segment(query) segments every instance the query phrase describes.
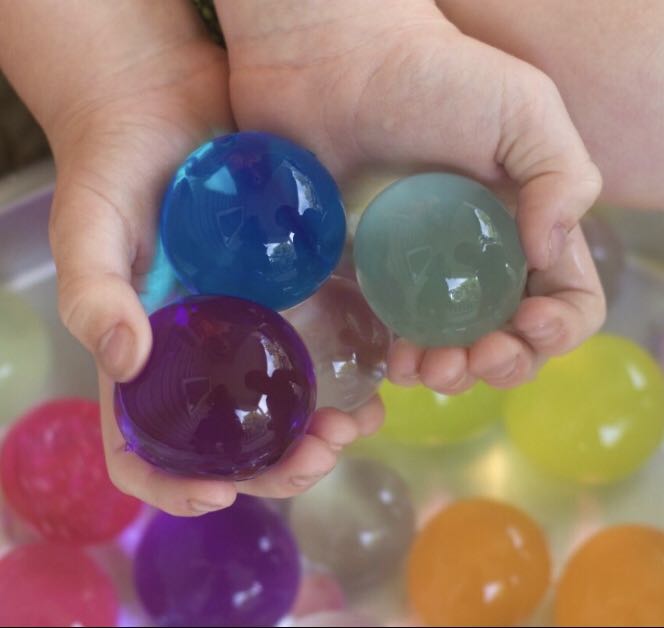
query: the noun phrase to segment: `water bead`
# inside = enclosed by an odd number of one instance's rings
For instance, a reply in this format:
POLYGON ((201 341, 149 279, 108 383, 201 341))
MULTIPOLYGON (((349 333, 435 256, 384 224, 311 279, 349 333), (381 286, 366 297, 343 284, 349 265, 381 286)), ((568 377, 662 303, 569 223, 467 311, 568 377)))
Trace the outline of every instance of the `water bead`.
POLYGON ((383 625, 374 618, 364 614, 352 611, 347 611, 343 612, 326 612, 314 613, 298 619, 292 624, 294 628, 320 628, 328 627, 343 628, 372 628, 383 625))
POLYGON ((594 484, 615 481, 635 471, 658 447, 664 432, 664 374, 650 355, 631 341, 617 336, 598 334, 565 356, 553 359, 544 366, 534 381, 509 392, 505 407, 507 429, 512 440, 525 455, 544 470, 563 478, 594 484))
POLYGON ((333 276, 307 301, 284 313, 284 317, 295 327, 306 345, 313 360, 318 387, 318 407, 333 406, 345 411, 353 410, 371 398, 386 372, 386 360, 391 341, 391 333, 375 316, 364 299, 356 283, 344 278, 333 276))
POLYGON ((345 216, 338 189, 330 174, 312 153, 281 137, 261 132, 241 132, 215 138, 192 153, 177 170, 163 199, 161 219, 161 234, 165 250, 180 278, 190 290, 203 294, 224 294, 252 300, 274 309, 285 309, 302 301, 315 292, 334 269, 340 258, 346 235, 345 216))
POLYGON ((408 549, 414 530, 414 512, 408 487, 395 471, 377 462, 353 458, 342 460, 334 471, 305 493, 294 499, 290 514, 291 525, 302 552, 311 561, 328 569, 337 576, 347 592, 355 594, 361 589, 368 588, 397 574, 408 549))
POLYGON ((617 235, 609 223, 600 215, 596 211, 586 214, 580 222, 592 257, 595 264, 606 296, 607 302, 611 303, 615 298, 618 292, 625 264, 623 247, 617 235))
POLYGON ((95 562, 79 549, 47 543, 37 543, 18 547, 0 559, 0 626, 116 626, 118 610, 117 594, 111 581, 95 562))
POLYGON ((442 346, 469 345, 482 336, 506 323, 516 310, 522 297, 527 273, 526 262, 520 243, 515 222, 501 203, 490 191, 470 179, 450 174, 429 173, 407 177, 390 186, 376 197, 363 214, 355 236, 354 257, 359 284, 371 307, 381 320, 398 335, 420 346, 442 346))
POLYGON ((377 195, 401 177, 396 173, 383 170, 369 172, 363 172, 345 181, 341 188, 344 204, 346 211, 349 233, 354 236, 362 214, 377 195))
POLYGON ((653 325, 653 329, 650 340, 650 345, 651 352, 662 368, 664 369, 664 322, 653 325))
POLYGON ((664 533, 653 528, 637 525, 622 525, 605 529, 591 537, 571 557, 564 568, 556 590, 555 611, 556 626, 664 626, 664 533))
POLYGON ((429 521, 417 536, 411 550, 408 566, 408 596, 412 609, 427 626, 511 626, 527 620, 541 600, 549 584, 551 566, 547 543, 539 527, 528 515, 509 505, 485 499, 469 499, 454 503, 441 511, 429 521))
POLYGON ((110 481, 106 467, 101 433, 99 404, 85 399, 69 398, 50 401, 31 410, 14 425, 6 437, 0 455, 0 476, 5 497, 11 507, 48 539, 71 544, 87 544, 107 541, 118 535, 138 514, 140 507, 139 501, 120 492, 110 481))
POLYGON ((0 424, 11 421, 30 406, 41 393, 51 364, 51 346, 44 324, 28 304, 18 295, 0 289, 0 424))
POLYGON ((138 548, 135 560, 135 579, 138 595, 146 610, 159 626, 271 626, 278 622, 291 608, 298 589, 300 571, 298 550, 292 535, 279 515, 255 498, 241 495, 232 507, 195 518, 182 518, 158 513, 150 523, 138 548))
POLYGON ((186 288, 180 283, 174 270, 166 255, 160 238, 158 239, 155 252, 151 267, 146 277, 139 296, 143 306, 149 314, 189 294, 186 288))
POLYGON ((191 297, 161 309, 150 316, 154 343, 148 362, 136 380, 116 386, 115 397, 116 414, 120 428, 132 450, 148 461, 165 470, 188 475, 216 475, 240 480, 254 476, 277 462, 305 432, 315 404, 316 392, 313 365, 305 347, 295 330, 277 313, 255 303, 231 297, 191 297))
POLYGON ((380 394, 385 406, 385 422, 379 433, 379 437, 414 446, 434 446, 459 442, 481 434, 499 419, 502 415, 503 392, 479 382, 470 389, 460 394, 451 396, 438 393, 420 385, 406 388, 384 381, 380 389, 380 394))
POLYGON ((303 574, 297 596, 291 614, 295 617, 303 617, 318 613, 340 611, 346 607, 346 597, 340 585, 332 575, 321 571, 310 570, 303 574))

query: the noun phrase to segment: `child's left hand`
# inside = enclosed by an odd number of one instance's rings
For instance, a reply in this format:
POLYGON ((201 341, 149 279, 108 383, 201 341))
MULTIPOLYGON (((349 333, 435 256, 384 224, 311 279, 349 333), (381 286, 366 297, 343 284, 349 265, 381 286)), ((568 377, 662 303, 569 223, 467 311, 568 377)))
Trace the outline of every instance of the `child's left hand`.
POLYGON ((535 67, 464 35, 453 26, 430 0, 338 0, 280 1, 248 0, 216 0, 229 47, 231 103, 239 128, 278 132, 312 149, 340 180, 380 164, 390 171, 406 168, 459 171, 517 197, 516 221, 531 271, 524 300, 507 328, 486 335, 470 347, 421 349, 401 339, 393 346, 388 373, 393 382, 406 386, 419 382, 448 395, 464 391, 479 378, 496 387, 513 387, 529 379, 546 358, 573 349, 601 326, 606 312, 602 289, 578 222, 600 192, 601 178, 571 120, 553 81, 535 67))

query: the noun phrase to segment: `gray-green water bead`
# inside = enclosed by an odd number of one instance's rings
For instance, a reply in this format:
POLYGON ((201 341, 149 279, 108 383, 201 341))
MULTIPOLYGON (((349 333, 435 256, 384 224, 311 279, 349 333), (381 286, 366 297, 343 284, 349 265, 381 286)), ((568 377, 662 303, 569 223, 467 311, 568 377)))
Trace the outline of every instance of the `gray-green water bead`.
POLYGON ((515 312, 521 300, 527 276, 527 266, 514 219, 491 191, 471 179, 446 173, 426 173, 401 179, 379 194, 365 210, 355 235, 354 254, 358 281, 367 300, 378 317, 397 334, 421 346, 468 346, 482 336, 503 326, 515 312))

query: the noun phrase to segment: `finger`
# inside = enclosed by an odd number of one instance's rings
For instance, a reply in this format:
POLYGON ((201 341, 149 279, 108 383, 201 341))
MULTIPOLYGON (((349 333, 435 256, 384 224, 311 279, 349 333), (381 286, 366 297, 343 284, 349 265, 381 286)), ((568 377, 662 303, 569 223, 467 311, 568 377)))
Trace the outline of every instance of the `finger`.
POLYGON ((388 378, 394 383, 406 387, 413 386, 420 382, 419 375, 420 365, 425 353, 424 349, 416 346, 402 338, 398 338, 392 345, 388 357, 388 378))
POLYGON ((238 492, 260 497, 279 498, 286 498, 294 496, 309 488, 326 475, 334 468, 337 460, 336 452, 323 440, 312 434, 306 434, 287 457, 263 474, 253 479, 235 483, 238 492))
POLYGON ((501 130, 496 159, 519 188, 516 219, 525 253, 531 267, 540 270, 551 267, 563 253, 568 235, 599 195, 602 182, 600 172, 591 159, 571 120, 556 86, 548 77, 534 68, 523 64, 519 73, 506 82, 501 119, 501 130))
POLYGON ((469 370, 475 377, 483 379, 487 384, 497 388, 509 388, 522 384, 530 378, 536 366, 536 357, 534 351, 521 339, 505 331, 495 331, 478 340, 469 350, 469 370))
POLYGON ((326 442, 330 448, 335 451, 339 451, 357 439, 360 433, 358 425, 352 416, 335 408, 318 409, 307 432, 326 442))
POLYGON ((434 391, 444 394, 458 394, 471 387, 474 382, 474 377, 468 372, 468 354, 466 348, 456 347, 431 348, 426 351, 420 367, 420 378, 423 384, 434 391))
POLYGON ((101 372, 99 378, 102 431, 106 460, 110 478, 118 489, 141 500, 150 505, 175 516, 196 516, 231 506, 235 499, 236 491, 233 483, 211 479, 189 478, 169 474, 148 463, 127 449, 126 443, 117 425, 113 410, 113 382, 101 372))
POLYGON ((370 436, 380 429, 384 421, 385 415, 385 410, 382 400, 379 395, 374 395, 371 399, 351 413, 358 427, 360 435, 364 437, 370 436))
POLYGON ((50 226, 50 238, 58 275, 59 307, 62 320, 71 333, 93 354, 105 372, 116 381, 124 381, 134 376, 147 358, 151 342, 151 332, 148 319, 131 284, 131 271, 136 255, 128 225, 111 203, 91 189, 62 176, 55 195, 50 226))
POLYGON ((568 245, 556 266, 548 271, 532 273, 527 284, 531 296, 522 302, 511 323, 514 331, 527 341, 539 355, 550 356, 564 353, 576 347, 588 337, 600 329, 605 319, 606 305, 600 281, 580 227, 576 227, 570 234, 568 245))

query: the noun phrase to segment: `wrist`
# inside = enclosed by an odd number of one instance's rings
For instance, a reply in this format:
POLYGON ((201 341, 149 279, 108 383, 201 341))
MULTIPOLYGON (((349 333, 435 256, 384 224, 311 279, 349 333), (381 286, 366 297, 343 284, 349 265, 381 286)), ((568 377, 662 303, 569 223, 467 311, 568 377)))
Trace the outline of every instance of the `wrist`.
POLYGON ((0 9, 0 65, 19 94, 49 135, 54 134, 75 109, 83 109, 96 99, 111 98, 118 87, 132 89, 132 85, 122 85, 119 76, 132 76, 131 68, 153 61, 163 52, 180 46, 202 34, 202 27, 188 3, 137 2, 133 0, 118 0, 112 3, 91 3, 73 0, 63 3, 32 0, 10 3, 0 9))
POLYGON ((299 65, 302 60, 309 64, 328 59, 368 43, 382 32, 405 28, 428 19, 445 19, 430 0, 347 0, 272 0, 215 0, 232 66, 299 65))

